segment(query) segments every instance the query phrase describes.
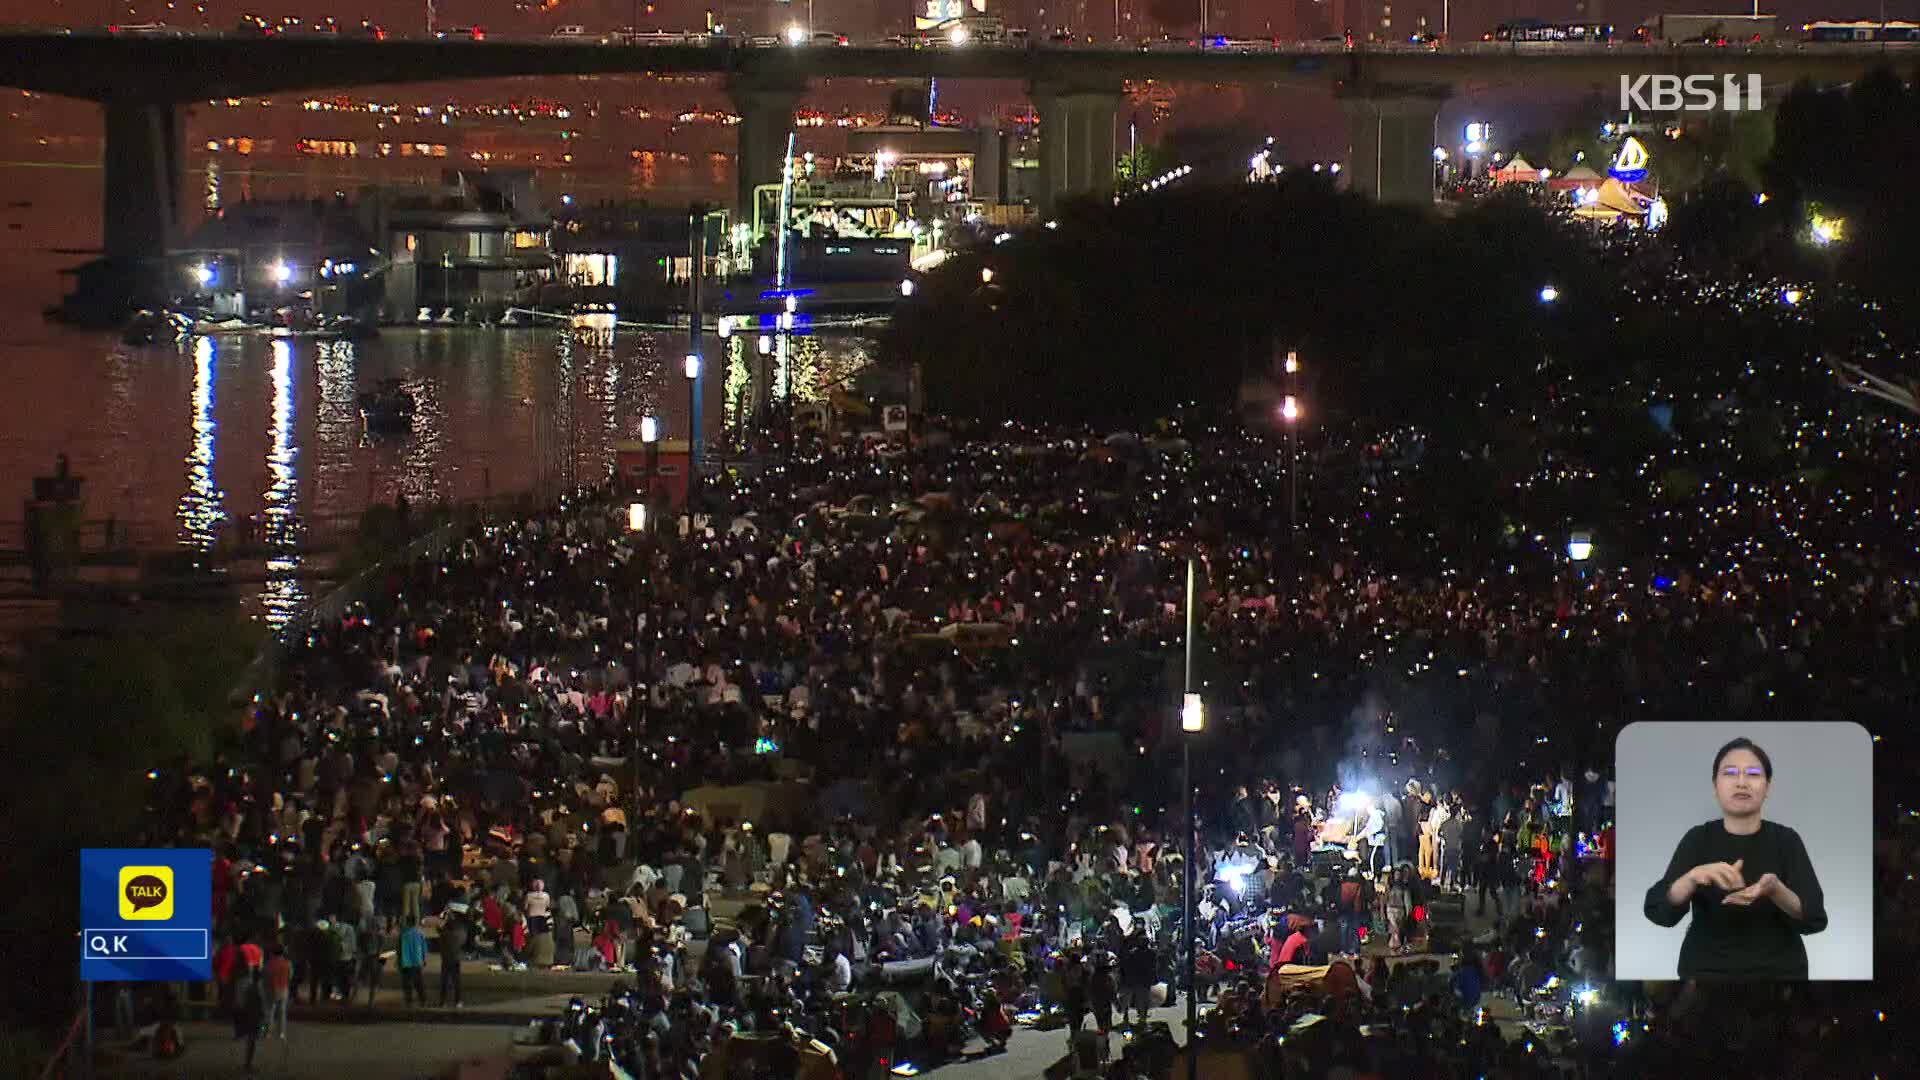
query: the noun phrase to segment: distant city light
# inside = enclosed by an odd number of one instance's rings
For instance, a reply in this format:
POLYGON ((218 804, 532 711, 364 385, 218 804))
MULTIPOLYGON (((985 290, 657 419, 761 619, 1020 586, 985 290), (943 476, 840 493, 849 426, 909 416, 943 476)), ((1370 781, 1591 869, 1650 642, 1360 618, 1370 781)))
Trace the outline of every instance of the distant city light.
POLYGON ((1539 299, 1544 303, 1552 303, 1558 300, 1559 294, 1557 288, 1552 285, 1546 285, 1541 288, 1539 292, 1539 299))
POLYGON ((1791 306, 1799 303, 1803 295, 1800 289, 1791 287, 1787 287, 1782 294, 1782 299, 1784 303, 1791 306))
POLYGON ((984 283, 991 283, 994 276, 993 270, 989 267, 983 267, 980 272, 981 280, 984 283))

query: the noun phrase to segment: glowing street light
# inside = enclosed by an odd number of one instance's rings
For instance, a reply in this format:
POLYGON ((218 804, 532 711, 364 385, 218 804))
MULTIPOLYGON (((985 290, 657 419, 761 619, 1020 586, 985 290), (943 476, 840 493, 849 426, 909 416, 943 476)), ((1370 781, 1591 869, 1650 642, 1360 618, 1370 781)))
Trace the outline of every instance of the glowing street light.
POLYGON ((685 357, 683 368, 685 377, 690 380, 698 379, 701 369, 701 357, 697 354, 689 354, 685 357))
POLYGON ((204 286, 212 285, 215 275, 213 267, 208 264, 199 264, 194 269, 194 276, 199 285, 204 286))
POLYGON ((1297 353, 1291 351, 1286 354, 1284 362, 1284 370, 1286 374, 1292 375, 1297 373, 1299 369, 1299 364, 1297 353))
POLYGON ((644 502, 634 502, 628 506, 628 531, 637 533, 646 531, 647 508, 644 502))
POLYGON ((1552 285, 1546 285, 1541 288, 1538 295, 1541 302, 1546 303, 1552 303, 1558 300, 1559 294, 1557 288, 1552 285))
POLYGON ((1300 416, 1300 409, 1297 397, 1293 395, 1285 395, 1280 412, 1282 418, 1289 423, 1297 421, 1300 416))
POLYGON ((789 26, 786 30, 786 38, 789 45, 796 46, 802 45, 807 39, 807 31, 801 26, 795 24, 789 26))
POLYGON ((1845 223, 1842 218, 1825 216, 1815 211, 1811 216, 1810 232, 1813 242, 1820 246, 1827 246, 1844 239, 1845 223))
POLYGON ((947 35, 950 43, 955 46, 964 46, 970 39, 970 31, 964 26, 954 26, 947 35))
POLYGON ((1566 552, 1570 560, 1576 563, 1583 563, 1589 560, 1593 553, 1594 545, 1591 532, 1577 531, 1571 534, 1566 546, 1566 552))
POLYGON ((983 267, 981 270, 981 280, 983 284, 992 282, 994 274, 993 270, 989 267, 983 267))
POLYGON ((283 261, 274 264, 271 269, 275 284, 286 285, 292 280, 293 268, 283 261))
POLYGON ((900 283, 900 294, 904 297, 911 297, 914 293, 915 288, 914 283, 911 279, 903 279, 900 283))
POLYGON ((656 443, 659 438, 659 422, 657 417, 650 415, 642 416, 640 428, 642 442, 649 444, 656 443))
POLYGON ((1784 303, 1790 306, 1798 305, 1803 295, 1800 289, 1792 287, 1787 287, 1782 294, 1782 299, 1784 303))
POLYGON ((1182 731, 1190 733, 1197 733, 1204 730, 1204 708, 1200 694, 1191 692, 1183 694, 1182 719, 1182 731))
POLYGON ((734 329, 734 318, 731 316, 723 316, 718 322, 718 336, 724 339, 732 336, 734 329))

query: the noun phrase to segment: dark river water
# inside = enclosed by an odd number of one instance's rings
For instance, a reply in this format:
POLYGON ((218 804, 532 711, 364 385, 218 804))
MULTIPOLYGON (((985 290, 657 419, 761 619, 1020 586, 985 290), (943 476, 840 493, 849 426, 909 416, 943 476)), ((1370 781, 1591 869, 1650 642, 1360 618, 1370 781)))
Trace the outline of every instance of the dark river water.
MULTIPOLYGON (((84 479, 85 517, 109 519, 143 549, 209 548, 230 531, 262 536, 283 555, 266 563, 267 584, 250 594, 256 610, 276 622, 308 598, 305 548, 342 534, 368 505, 402 496, 415 505, 561 490, 568 481, 589 484, 609 474, 615 441, 638 439, 641 416, 659 416, 664 439, 686 436, 689 402, 682 370, 686 333, 593 325, 506 331, 460 328, 392 329, 364 343, 203 336, 167 346, 127 347, 116 334, 80 331, 45 321, 40 311, 63 291, 59 269, 83 260, 56 249, 92 245, 92 235, 61 240, 39 212, 44 172, 34 172, 35 227, 9 230, 0 245, 0 389, 6 420, 0 438, 0 548, 22 546, 20 501, 62 453, 84 479), (401 379, 417 401, 411 436, 370 438, 358 413, 357 395, 389 379, 401 379)), ((788 365, 796 398, 813 398, 866 363, 872 349, 864 337, 849 333, 796 338, 788 365)), ((738 413, 754 338, 736 335, 724 344, 708 333, 710 372, 701 413, 709 436, 738 413)), ((22 170, 0 168, 0 183, 16 201, 23 189, 22 170)))

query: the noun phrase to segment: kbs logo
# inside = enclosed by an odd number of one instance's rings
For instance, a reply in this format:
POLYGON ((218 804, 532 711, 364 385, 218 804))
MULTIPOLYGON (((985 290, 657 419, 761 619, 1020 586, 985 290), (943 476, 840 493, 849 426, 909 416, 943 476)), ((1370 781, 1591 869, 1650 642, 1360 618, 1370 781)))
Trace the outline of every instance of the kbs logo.
POLYGON ((134 921, 162 921, 172 919, 174 911, 174 872, 171 866, 124 866, 119 870, 118 911, 120 919, 134 921))
POLYGON ((1743 76, 1728 74, 1723 76, 1701 75, 1686 76, 1660 75, 1620 76, 1620 109, 1624 111, 1663 112, 1692 111, 1761 111, 1764 107, 1761 75, 1755 73, 1743 76))

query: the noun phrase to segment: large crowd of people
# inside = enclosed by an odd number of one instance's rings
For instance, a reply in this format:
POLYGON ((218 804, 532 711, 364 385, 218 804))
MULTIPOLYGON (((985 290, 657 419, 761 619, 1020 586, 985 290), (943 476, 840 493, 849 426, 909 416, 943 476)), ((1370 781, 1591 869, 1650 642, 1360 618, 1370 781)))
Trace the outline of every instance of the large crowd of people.
MULTIPOLYGON (((1261 1054, 1277 1075, 1525 1075, 1552 1067, 1628 1076, 1738 1055, 1762 1075, 1837 1075, 1896 1053, 1872 988, 1720 991, 1612 981, 1611 778, 1613 736, 1639 719, 1853 720, 1900 745, 1914 712, 1920 600, 1913 564, 1913 430, 1867 414, 1796 430, 1886 468, 1887 485, 1865 492, 1720 468, 1713 455, 1739 410, 1691 410, 1607 526, 1569 542, 1583 520, 1551 494, 1584 479, 1585 465, 1544 446, 1507 481, 1520 493, 1498 521, 1445 498, 1452 458, 1415 432, 1325 433, 1306 442, 1295 482, 1272 435, 1190 419, 1142 435, 1004 428, 929 441, 906 456, 810 441, 705 487, 697 526, 632 533, 623 497, 582 492, 529 519, 487 521, 388 573, 360 603, 299 631, 233 757, 157 769, 153 842, 214 846, 218 993, 252 1031, 293 1003, 351 1002, 381 985, 389 960, 408 1004, 458 1009, 474 967, 612 972, 609 1001, 568 1021, 577 1053, 618 1055, 636 1076, 676 1076, 739 1032, 802 1030, 828 1043, 852 1076, 899 1057, 940 1058, 978 1034, 987 1044, 1117 1030, 1184 992, 1175 976, 1192 950, 1209 1010, 1207 1052, 1261 1054), (1206 730, 1192 738, 1202 897, 1194 927, 1182 927, 1181 694, 1200 693, 1206 730), (1683 498, 1659 488, 1683 462, 1698 484, 1683 498)), ((1883 752, 1878 928, 1885 972, 1913 954, 1914 840, 1883 752)), ((1139 1037, 1124 1067, 1151 1074, 1155 1038, 1139 1037)))

